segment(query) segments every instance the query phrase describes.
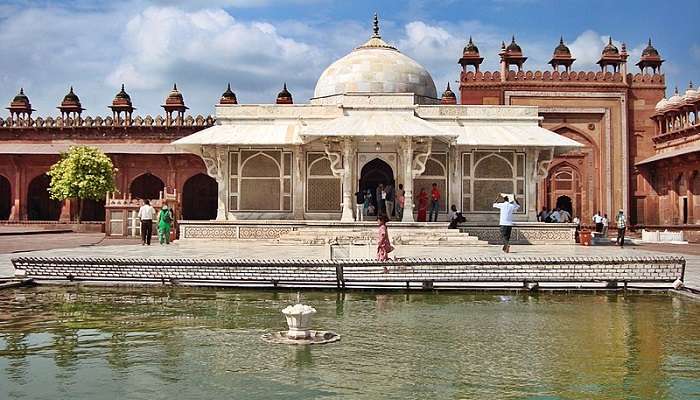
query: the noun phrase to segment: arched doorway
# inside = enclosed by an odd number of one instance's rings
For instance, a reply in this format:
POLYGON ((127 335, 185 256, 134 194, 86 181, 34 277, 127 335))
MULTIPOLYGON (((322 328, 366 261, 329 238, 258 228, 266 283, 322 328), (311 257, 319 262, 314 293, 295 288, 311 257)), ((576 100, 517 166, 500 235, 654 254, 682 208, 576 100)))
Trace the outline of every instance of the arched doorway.
POLYGON ((376 210, 377 208, 377 189, 380 184, 385 185, 395 185, 394 174, 391 166, 381 159, 375 158, 364 165, 361 171, 359 185, 359 190, 369 190, 372 195, 372 202, 376 210))
POLYGON ((50 186, 50 180, 49 176, 45 174, 41 174, 33 179, 29 184, 27 198, 27 211, 29 220, 48 221, 54 221, 59 219, 61 211, 61 202, 50 198, 50 194, 48 190, 50 186))
POLYGON ((9 219, 10 214, 12 205, 11 188, 9 180, 5 176, 0 175, 0 220, 5 220, 9 219))
POLYGON ((582 217, 583 209, 581 176, 576 168, 567 163, 562 163, 552 168, 546 181, 547 187, 547 202, 546 207, 551 208, 558 207, 567 209, 572 217, 582 217), (570 207, 568 209, 564 207, 560 206, 560 200, 564 206, 570 207))
POLYGON ((557 198, 556 204, 556 208, 567 211, 570 215, 573 215, 573 207, 572 200, 569 196, 563 195, 557 198))
POLYGON ((207 175, 200 173, 189 178, 185 183, 183 187, 182 200, 182 218, 186 220, 211 220, 216 218, 218 203, 218 187, 216 180, 207 175))
POLYGON ((82 202, 81 221, 105 221, 105 199, 100 200, 84 199, 82 202))
POLYGON ((130 193, 133 198, 142 199, 158 199, 165 186, 162 180, 156 176, 150 173, 146 173, 133 180, 130 186, 130 193))

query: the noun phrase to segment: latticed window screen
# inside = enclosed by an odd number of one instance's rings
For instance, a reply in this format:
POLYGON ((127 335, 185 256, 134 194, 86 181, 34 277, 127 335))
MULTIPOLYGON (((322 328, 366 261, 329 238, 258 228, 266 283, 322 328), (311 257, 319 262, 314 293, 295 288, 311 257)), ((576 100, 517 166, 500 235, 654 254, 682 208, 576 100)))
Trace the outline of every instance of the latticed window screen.
POLYGON ((306 201, 306 210, 310 212, 336 212, 341 210, 342 192, 342 183, 340 178, 333 176, 330 160, 324 153, 310 152, 306 156, 307 164, 306 201))
POLYGON ((418 198, 421 188, 425 189, 429 196, 431 192, 433 183, 436 183, 441 195, 440 203, 440 212, 447 212, 448 203, 448 183, 447 174, 448 166, 447 162, 448 158, 446 153, 433 153, 426 162, 426 167, 424 172, 413 181, 414 204, 418 205, 418 198))
POLYGON ((229 209, 233 211, 291 211, 292 184, 291 180, 292 166, 292 153, 279 150, 245 150, 230 153, 229 209))
POLYGON ((462 209, 467 212, 499 212, 491 206, 501 193, 514 194, 521 205, 519 212, 523 214, 526 210, 525 161, 525 153, 502 151, 497 152, 489 151, 475 151, 462 154, 462 209))

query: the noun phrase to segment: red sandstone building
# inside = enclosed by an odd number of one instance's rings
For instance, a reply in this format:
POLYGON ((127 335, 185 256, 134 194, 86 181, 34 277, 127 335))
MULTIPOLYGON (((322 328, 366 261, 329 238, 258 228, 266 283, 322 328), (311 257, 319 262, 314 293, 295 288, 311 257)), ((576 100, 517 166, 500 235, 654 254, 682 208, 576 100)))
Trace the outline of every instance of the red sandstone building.
MULTIPOLYGON (((562 39, 553 51, 551 71, 526 71, 526 55, 513 38, 510 44, 503 43, 500 53, 500 71, 480 71, 484 59, 471 38, 459 60, 462 67, 459 90, 461 104, 506 105, 537 105, 542 118, 542 126, 584 144, 582 149, 556 158, 550 165, 549 176, 538 184, 538 208, 559 206, 568 209, 586 221, 598 210, 612 215, 620 208, 627 210, 633 223, 645 225, 675 225, 700 223, 700 181, 700 166, 697 117, 699 98, 697 91, 690 89, 682 98, 679 94, 665 101, 665 81, 661 71, 662 59, 650 41, 637 65, 642 72, 628 73, 628 56, 624 44, 620 50, 609 41, 599 59, 600 71, 574 71, 575 59, 562 39)), ((178 193, 183 219, 211 219, 216 215, 217 184, 208 176, 200 158, 172 146, 170 142, 215 124, 212 117, 186 115, 187 107, 176 86, 166 97, 163 116, 135 116, 131 98, 122 86, 110 106, 113 115, 106 117, 84 117, 79 98, 71 88, 59 106, 60 117, 33 118, 30 100, 21 89, 8 108, 10 117, 0 120, 0 220, 69 221, 75 218, 75 206, 69 201, 61 203, 49 199, 47 170, 70 145, 85 144, 99 147, 112 158, 117 169, 117 187, 121 193, 137 198, 157 198, 163 190, 178 193)), ((86 208, 83 219, 104 221, 104 204, 97 202, 86 208)), ((220 99, 220 104, 237 104, 237 99, 229 86, 220 99)), ((278 104, 292 104, 292 97, 285 86, 276 99, 278 104)), ((441 102, 454 104, 457 96, 447 87, 441 102)))

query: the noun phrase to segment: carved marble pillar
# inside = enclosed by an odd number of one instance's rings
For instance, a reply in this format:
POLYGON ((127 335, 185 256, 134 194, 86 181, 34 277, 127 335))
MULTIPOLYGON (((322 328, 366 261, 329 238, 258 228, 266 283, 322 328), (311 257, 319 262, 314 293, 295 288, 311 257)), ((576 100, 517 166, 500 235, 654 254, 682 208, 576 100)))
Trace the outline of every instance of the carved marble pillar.
POLYGON ((423 151, 414 151, 415 145, 412 138, 403 138, 400 144, 403 155, 402 159, 407 160, 404 166, 405 170, 404 179, 405 201, 402 222, 414 222, 413 213, 415 206, 413 200, 413 180, 425 171, 425 165, 432 151, 432 142, 429 138, 424 147, 423 151))
POLYGON ((341 222, 354 222, 353 211, 353 193, 352 168, 354 157, 354 142, 349 138, 343 138, 340 147, 340 151, 336 151, 332 150, 332 143, 328 142, 324 142, 324 150, 330 161, 331 166, 331 170, 334 176, 341 178, 342 186, 342 207, 341 222), (342 161, 343 168, 339 168, 342 161))
POLYGON ((295 220, 303 220, 305 211, 304 208, 304 198, 306 179, 306 169, 305 150, 303 145, 295 146, 293 151, 294 163, 292 171, 294 177, 293 182, 293 215, 295 220))
POLYGON ((404 174, 403 172, 404 180, 403 184, 404 186, 404 206, 402 222, 414 222, 413 213, 414 208, 413 195, 413 140, 410 138, 403 138, 400 143, 400 148, 402 155, 404 174))
POLYGON ((234 219, 227 213, 228 195, 228 161, 229 157, 227 147, 218 145, 216 146, 201 146, 201 156, 204 162, 208 175, 216 180, 218 187, 217 215, 216 220, 221 220, 234 219))
POLYGON ((554 148, 548 149, 527 149, 526 156, 527 169, 529 172, 528 181, 531 183, 526 187, 527 216, 529 222, 537 222, 537 187, 536 183, 542 181, 547 177, 549 166, 554 156, 554 148))

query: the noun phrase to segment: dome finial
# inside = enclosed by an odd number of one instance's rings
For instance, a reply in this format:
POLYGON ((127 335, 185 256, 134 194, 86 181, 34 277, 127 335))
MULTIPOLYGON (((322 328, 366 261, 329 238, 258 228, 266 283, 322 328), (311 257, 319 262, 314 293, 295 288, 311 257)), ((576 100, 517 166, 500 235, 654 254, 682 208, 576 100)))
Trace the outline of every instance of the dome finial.
POLYGON ((650 37, 649 36, 648 42, 648 46, 652 46, 652 42, 650 37))
POLYGON ((23 88, 22 86, 20 89, 20 90, 19 94, 24 95, 23 88))
POLYGON ((379 24, 378 14, 375 11, 373 21, 373 38, 381 38, 379 24))
POLYGON ((564 45, 563 39, 563 35, 561 36, 560 37, 560 45, 564 45))
POLYGON ((691 88, 693 88, 693 84, 692 80, 690 81, 689 82, 689 88, 693 89, 691 88))

